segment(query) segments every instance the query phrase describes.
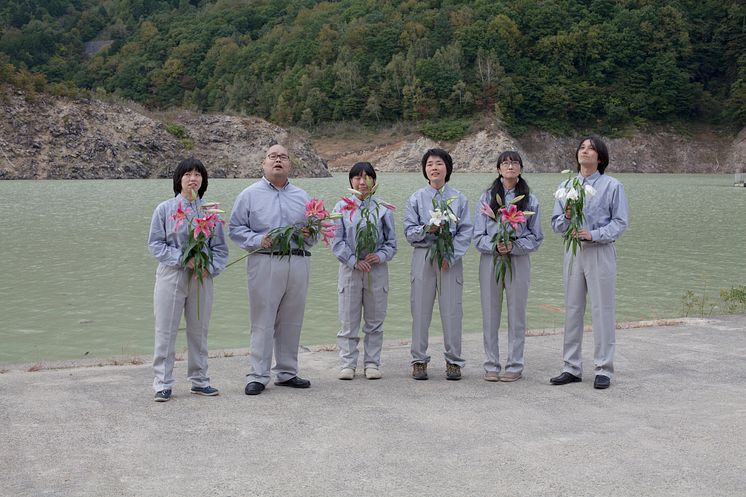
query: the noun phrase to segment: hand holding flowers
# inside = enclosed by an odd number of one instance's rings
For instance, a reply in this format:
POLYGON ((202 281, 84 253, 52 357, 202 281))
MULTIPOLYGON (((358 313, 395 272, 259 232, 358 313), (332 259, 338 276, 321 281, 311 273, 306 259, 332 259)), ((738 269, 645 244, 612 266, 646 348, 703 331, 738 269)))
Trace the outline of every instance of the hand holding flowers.
POLYGON ((569 170, 563 170, 562 174, 568 174, 568 178, 563 185, 558 188, 554 195, 555 199, 564 203, 566 217, 570 222, 568 227, 563 236, 565 251, 571 250, 573 256, 575 256, 578 248, 581 247, 581 232, 585 231, 582 227, 584 220, 584 215, 583 211, 586 198, 595 195, 596 191, 590 184, 583 185, 577 176, 573 177, 573 172, 569 170))
POLYGON ((429 247, 427 256, 430 263, 437 262, 437 267, 446 269, 454 254, 453 235, 450 229, 450 222, 457 223, 459 219, 454 213, 450 206, 458 197, 452 196, 447 199, 436 200, 434 197, 432 201, 433 209, 429 211, 430 219, 425 228, 427 232, 434 234, 436 238, 432 245, 429 247))
POLYGON ((501 207, 496 215, 488 203, 483 203, 479 211, 494 220, 498 226, 498 230, 493 236, 491 241, 493 248, 493 263, 495 270, 495 275, 496 283, 499 284, 501 278, 504 282, 506 271, 512 281, 512 266, 510 256, 512 249, 512 241, 515 240, 517 230, 520 224, 526 222, 528 217, 535 214, 531 211, 520 211, 515 204, 521 201, 525 195, 520 195, 512 199, 507 207, 503 207, 503 202, 499 195, 496 195, 495 199, 497 203, 501 207))
POLYGON ((264 239, 270 247, 281 257, 290 257, 293 243, 300 248, 305 247, 305 239, 321 237, 324 245, 328 247, 330 242, 334 237, 334 225, 333 220, 342 216, 337 213, 330 213, 325 209, 323 200, 313 198, 306 203, 305 210, 305 222, 301 225, 294 225, 279 227, 269 231, 264 239))
MULTIPOLYGON (((198 212, 194 213, 190 207, 183 209, 180 201, 175 212, 170 217, 175 220, 174 233, 186 222, 188 226, 188 234, 187 243, 183 250, 180 260, 181 265, 193 271, 194 278, 200 286, 204 283, 204 278, 210 274, 210 267, 213 262, 213 252, 209 242, 215 235, 215 230, 218 224, 224 224, 224 220, 219 216, 225 212, 219 209, 219 204, 215 202, 204 202, 196 208, 198 212)), ((196 198, 195 192, 186 192, 185 198, 196 198)), ((198 288, 198 297, 197 314, 198 320, 200 315, 199 302, 199 285, 198 288)))

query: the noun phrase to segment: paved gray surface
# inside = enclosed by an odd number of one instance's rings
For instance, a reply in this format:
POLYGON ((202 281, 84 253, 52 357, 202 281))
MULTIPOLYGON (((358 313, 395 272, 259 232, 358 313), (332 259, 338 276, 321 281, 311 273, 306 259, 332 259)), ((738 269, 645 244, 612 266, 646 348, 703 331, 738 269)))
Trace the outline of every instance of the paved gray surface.
MULTIPOLYGON (((593 390, 591 368, 581 383, 555 388, 547 380, 561 370, 561 335, 527 338, 525 378, 515 383, 488 383, 481 379, 481 336, 469 335, 464 340, 465 376, 459 383, 444 380, 441 344, 434 342, 430 381, 416 382, 408 377, 408 346, 389 341, 384 351, 383 379, 371 382, 360 376, 349 382, 336 380, 336 354, 333 350, 301 353, 302 374, 314 383, 308 391, 272 386, 258 397, 243 395, 246 356, 211 359, 211 376, 222 395, 212 398, 189 395, 184 362, 177 362, 175 399, 162 405, 152 402, 150 366, 107 366, 28 372, 13 369, 0 375, 0 496, 13 496, 531 496, 746 496, 746 315, 702 320, 690 320, 674 325, 620 330, 617 335, 616 376, 609 391, 593 390)), ((592 335, 586 333, 585 362, 591 365, 592 335)))

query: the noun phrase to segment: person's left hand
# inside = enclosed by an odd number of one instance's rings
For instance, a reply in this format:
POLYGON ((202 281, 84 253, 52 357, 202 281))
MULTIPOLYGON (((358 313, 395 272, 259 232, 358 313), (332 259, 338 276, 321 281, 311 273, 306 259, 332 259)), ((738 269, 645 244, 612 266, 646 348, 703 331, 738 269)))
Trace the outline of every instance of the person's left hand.
POLYGON ((592 241, 592 237, 591 233, 584 228, 582 228, 576 232, 579 239, 583 240, 592 241))
POLYGON ((309 239, 311 235, 309 230, 307 227, 303 227, 305 228, 302 228, 302 232, 304 239, 309 239))
POLYGON ((506 246, 502 241, 498 243, 497 249, 499 254, 504 255, 505 255, 511 252, 512 250, 513 244, 512 246, 512 241, 509 241, 508 245, 506 246))
POLYGON ((448 260, 446 259, 444 259, 442 263, 442 269, 445 270, 449 269, 450 266, 448 260))
POLYGON ((364 261, 371 265, 380 263, 380 257, 373 253, 366 255, 364 261))

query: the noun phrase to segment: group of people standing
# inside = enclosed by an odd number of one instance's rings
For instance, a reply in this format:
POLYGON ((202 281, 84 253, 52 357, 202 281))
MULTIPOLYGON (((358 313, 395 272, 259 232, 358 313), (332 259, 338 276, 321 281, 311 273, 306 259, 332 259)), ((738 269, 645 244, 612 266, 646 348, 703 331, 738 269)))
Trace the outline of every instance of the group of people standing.
MULTIPOLYGON (((527 302, 531 271, 530 254, 538 249, 544 237, 541 227, 539 203, 522 176, 523 162, 517 151, 502 152, 497 161, 498 176, 478 201, 490 209, 476 209, 473 222, 466 196, 449 185, 453 169, 452 157, 444 149, 428 149, 420 162, 427 185, 410 196, 404 208, 404 235, 413 248, 410 274, 412 326, 411 355, 412 378, 427 380, 429 333, 434 303, 437 298, 442 324, 447 380, 459 380, 465 363, 461 353, 463 273, 463 257, 472 242, 480 254, 479 271, 485 356, 484 380, 511 382, 522 378, 527 302), (511 237, 496 243, 500 217, 487 214, 510 204, 531 215, 515 227, 511 237), (508 346, 507 360, 501 366, 498 340, 503 298, 507 300, 508 346), (495 256, 510 257, 510 272, 495 276, 495 256), (438 219, 440 206, 446 211, 445 222, 438 219), (440 246, 441 254, 433 258, 433 244, 440 246)), ((310 271, 309 248, 318 242, 307 229, 291 240, 290 253, 280 252, 270 232, 282 226, 303 225, 309 195, 288 181, 292 164, 286 147, 273 144, 264 156, 263 177, 239 194, 231 212, 227 234, 239 248, 250 253, 246 261, 251 327, 249 362, 245 394, 260 395, 274 375, 276 385, 307 389, 311 382, 298 376, 298 351, 310 271)), ((223 227, 218 223, 209 242, 210 266, 203 270, 202 285, 193 284, 193 259, 184 260, 183 251, 189 235, 185 226, 175 226, 172 213, 185 207, 198 211, 209 179, 202 162, 187 158, 174 172, 174 198, 160 204, 153 215, 148 242, 150 253, 159 261, 154 294, 155 321, 154 386, 156 402, 171 399, 176 334, 182 312, 186 320, 188 356, 187 374, 193 394, 218 395, 207 374, 207 335, 212 299, 212 281, 226 266, 228 250, 223 227)), ((566 250, 564 264, 565 310, 564 369, 549 381, 555 386, 582 381, 581 349, 586 298, 590 296, 594 339, 595 388, 608 388, 614 371, 616 255, 614 244, 627 226, 627 203, 622 183, 604 174, 609 154, 602 139, 594 136, 583 138, 576 152, 579 180, 597 193, 585 201, 583 226, 571 234, 583 241, 576 255, 566 250)), ((374 196, 377 174, 371 163, 359 162, 348 171, 352 195, 335 205, 337 215, 332 251, 339 261, 338 302, 341 327, 337 335, 341 364, 337 378, 352 381, 358 366, 360 327, 363 332, 363 374, 369 380, 381 379, 381 354, 389 288, 388 263, 398 251, 392 206, 374 196), (367 237, 364 251, 360 247, 361 237, 367 237)), ((553 232, 566 234, 571 214, 566 200, 556 200, 551 221, 553 232)))

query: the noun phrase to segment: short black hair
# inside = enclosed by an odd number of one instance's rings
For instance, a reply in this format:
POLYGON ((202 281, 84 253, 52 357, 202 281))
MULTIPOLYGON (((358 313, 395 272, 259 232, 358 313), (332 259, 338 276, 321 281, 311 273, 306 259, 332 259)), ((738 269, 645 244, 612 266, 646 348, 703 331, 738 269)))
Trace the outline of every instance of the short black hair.
POLYGON ((350 186, 352 186, 351 182, 352 178, 359 176, 364 173, 375 181, 376 179, 376 173, 374 168, 372 164, 368 162, 356 162, 352 167, 349 172, 349 176, 350 186))
POLYGON ((421 163, 423 176, 429 181, 426 171, 426 164, 428 159, 432 156, 436 156, 443 160, 446 166, 447 172, 445 180, 446 184, 450 179, 453 168, 453 161, 449 153, 442 149, 438 148, 434 148, 426 151, 422 158, 421 163))
POLYGON ((586 140, 590 140, 593 148, 597 152, 599 161, 598 166, 598 170, 600 174, 603 174, 609 162, 609 153, 606 145, 600 137, 593 135, 589 135, 581 139, 576 150, 576 161, 578 164, 578 173, 580 170, 580 165, 577 159, 578 153, 582 145, 586 140))
POLYGON ((206 169, 202 162, 194 157, 190 157, 181 161, 174 172, 173 179, 173 189, 176 196, 181 193, 181 181, 183 176, 187 173, 195 170, 200 173, 202 180, 201 186, 197 193, 198 193, 199 198, 202 198, 208 186, 208 174, 206 169))

